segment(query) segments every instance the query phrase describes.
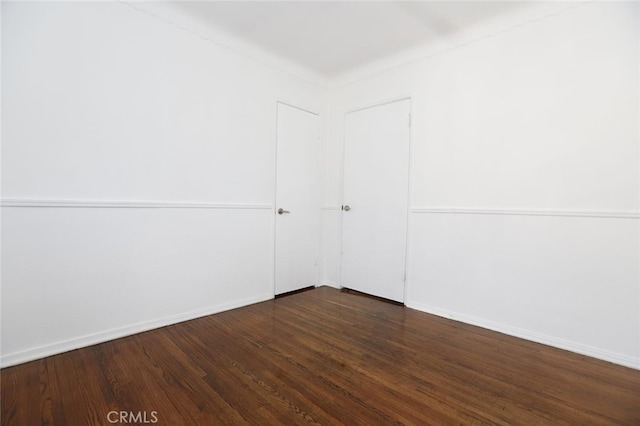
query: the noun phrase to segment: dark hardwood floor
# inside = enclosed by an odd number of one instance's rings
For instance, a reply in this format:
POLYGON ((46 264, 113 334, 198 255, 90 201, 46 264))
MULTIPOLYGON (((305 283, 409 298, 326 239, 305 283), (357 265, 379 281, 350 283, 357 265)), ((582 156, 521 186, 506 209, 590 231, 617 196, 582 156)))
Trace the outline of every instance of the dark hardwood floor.
POLYGON ((277 424, 418 424, 422 425, 477 424, 528 425, 542 424, 599 425, 640 425, 640 371, 627 368, 455 322, 371 298, 324 287, 101 344, 1 370, 1 425, 80 425, 109 424, 109 420, 119 420, 119 411, 136 414, 139 425, 156 419, 158 425, 277 424))

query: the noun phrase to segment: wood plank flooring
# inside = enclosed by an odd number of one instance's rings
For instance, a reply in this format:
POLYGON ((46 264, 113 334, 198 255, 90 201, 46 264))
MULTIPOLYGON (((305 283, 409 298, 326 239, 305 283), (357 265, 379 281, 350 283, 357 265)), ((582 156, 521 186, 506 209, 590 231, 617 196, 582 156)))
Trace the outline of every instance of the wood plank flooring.
POLYGON ((122 412, 135 414, 140 425, 157 419, 157 425, 279 424, 360 425, 412 424, 517 425, 640 425, 640 372, 631 369, 466 325, 367 297, 324 287, 186 322, 1 370, 1 425, 107 425, 122 412))

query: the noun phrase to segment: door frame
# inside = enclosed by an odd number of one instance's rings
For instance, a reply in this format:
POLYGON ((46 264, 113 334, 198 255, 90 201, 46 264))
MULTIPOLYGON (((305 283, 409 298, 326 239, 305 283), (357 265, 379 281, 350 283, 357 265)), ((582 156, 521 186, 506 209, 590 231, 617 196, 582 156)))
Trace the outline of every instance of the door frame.
POLYGON ((273 183, 272 224, 272 240, 273 244, 272 255, 272 293, 274 298, 276 295, 276 280, 277 220, 278 171, 278 113, 279 105, 283 105, 292 108, 314 115, 318 117, 318 123, 317 166, 316 179, 318 190, 316 198, 316 246, 316 287, 318 286, 320 267, 320 255, 321 251, 320 232, 320 198, 321 172, 320 168, 321 164, 321 160, 322 126, 322 117, 320 113, 315 112, 308 108, 299 106, 292 103, 279 100, 275 101, 275 117, 274 160, 273 183))
MULTIPOLYGON (((405 275, 403 293, 403 303, 406 307, 409 291, 409 274, 410 238, 412 225, 411 221, 412 215, 413 172, 414 132, 414 96, 407 94, 355 107, 345 110, 342 114, 342 153, 341 157, 342 165, 340 169, 340 206, 344 205, 344 185, 345 165, 346 129, 346 118, 347 114, 406 100, 409 100, 410 127, 409 136, 408 180, 407 197, 407 217, 405 235, 405 275)), ((344 213, 341 211, 339 222, 339 234, 340 238, 339 245, 340 252, 338 262, 337 280, 340 288, 344 288, 342 284, 342 274, 343 258, 342 254, 343 244, 343 223, 344 213)))

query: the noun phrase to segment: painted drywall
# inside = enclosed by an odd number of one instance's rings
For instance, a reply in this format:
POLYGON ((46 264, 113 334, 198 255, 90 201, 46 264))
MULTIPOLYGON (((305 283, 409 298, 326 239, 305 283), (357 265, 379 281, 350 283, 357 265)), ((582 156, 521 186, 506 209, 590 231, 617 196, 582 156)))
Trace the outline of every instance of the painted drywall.
MULTIPOLYGON (((406 305, 415 308, 640 368, 640 269, 638 93, 639 6, 633 3, 557 3, 553 12, 532 8, 528 18, 513 15, 441 42, 410 63, 354 73, 350 82, 337 84, 330 92, 330 127, 324 152, 324 205, 341 205, 342 130, 345 111, 408 95, 413 101, 412 168, 408 274, 406 305)), ((329 264, 339 264, 340 250, 339 231, 324 230, 324 252, 329 264)), ((339 227, 340 210, 325 210, 323 220, 326 227, 339 227)), ((340 282, 339 270, 325 269, 324 282, 340 282)))
POLYGON ((273 297, 273 204, 275 185, 276 102, 283 101, 323 114, 327 96, 323 88, 283 69, 226 48, 182 21, 177 24, 121 2, 5 2, 2 6, 2 143, 2 196, 5 201, 2 212, 2 365, 8 365, 177 321, 273 297), (33 199, 30 207, 15 207, 33 199))
MULTIPOLYGON (((202 24, 154 4, 98 3, 2 3, 3 199, 19 200, 2 209, 2 366, 265 299, 273 296, 273 198, 275 163, 275 107, 277 99, 322 113, 327 105, 324 88, 288 65, 272 66, 270 55, 247 56, 217 40, 202 24), (27 200, 54 200, 30 203, 36 207, 15 207, 27 200)), ((630 3, 554 5, 554 10, 509 16, 440 40, 403 66, 394 61, 359 70, 334 82, 327 106, 333 115, 324 129, 322 199, 322 283, 339 286, 342 120, 346 110, 404 96, 413 98, 412 212, 410 216, 408 306, 637 367, 640 363, 640 312, 638 227, 638 6, 630 3)))

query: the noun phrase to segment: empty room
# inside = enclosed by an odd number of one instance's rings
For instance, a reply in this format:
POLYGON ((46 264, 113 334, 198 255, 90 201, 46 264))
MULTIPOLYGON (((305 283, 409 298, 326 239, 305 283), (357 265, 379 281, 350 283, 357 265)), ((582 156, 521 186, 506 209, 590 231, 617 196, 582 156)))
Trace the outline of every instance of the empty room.
POLYGON ((0 424, 5 425, 214 425, 223 424, 410 425, 640 425, 640 3, 610 1, 16 1, 1 2, 1 255, 0 424))

